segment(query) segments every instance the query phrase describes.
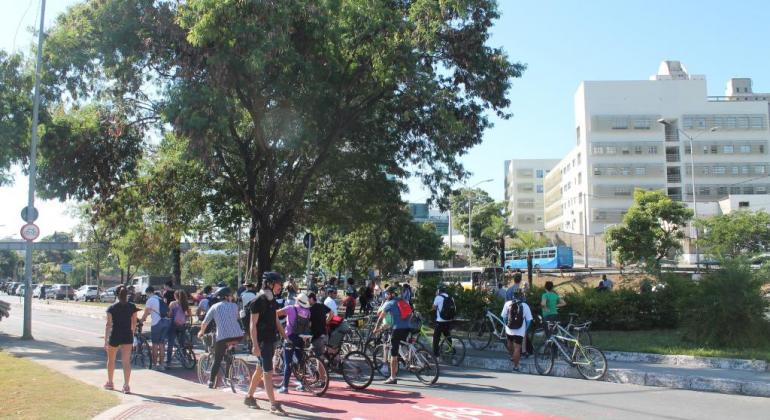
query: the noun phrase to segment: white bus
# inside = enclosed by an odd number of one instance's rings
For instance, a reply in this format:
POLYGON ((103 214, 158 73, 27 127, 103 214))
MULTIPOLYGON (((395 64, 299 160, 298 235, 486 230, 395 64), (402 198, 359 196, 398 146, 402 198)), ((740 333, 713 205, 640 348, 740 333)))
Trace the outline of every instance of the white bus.
POLYGON ((473 267, 451 268, 441 268, 425 267, 425 268, 415 268, 415 277, 417 285, 428 279, 436 279, 446 284, 456 283, 461 285, 465 290, 482 288, 483 289, 494 288, 498 282, 503 279, 503 269, 500 267, 473 267))

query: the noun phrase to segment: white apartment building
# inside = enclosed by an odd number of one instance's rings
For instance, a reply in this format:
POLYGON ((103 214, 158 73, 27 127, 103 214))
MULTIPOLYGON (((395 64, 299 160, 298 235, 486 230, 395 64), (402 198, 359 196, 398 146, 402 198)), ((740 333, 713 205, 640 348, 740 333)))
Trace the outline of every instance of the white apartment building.
POLYGON ((509 225, 520 230, 533 231, 543 231, 545 227, 544 223, 543 204, 545 187, 544 182, 546 176, 559 161, 558 159, 514 159, 504 161, 505 181, 505 203, 510 214, 508 221, 509 225))
POLYGON ((707 214, 717 201, 731 195, 767 195, 770 190, 770 161, 769 152, 770 132, 768 128, 770 94, 753 94, 750 78, 730 79, 724 96, 708 97, 705 76, 690 75, 678 61, 664 61, 656 74, 648 80, 632 81, 586 81, 581 83, 575 95, 576 146, 545 178, 544 214, 546 230, 594 234, 600 234, 609 226, 619 222, 633 201, 632 195, 635 188, 663 190, 672 198, 690 204, 693 200, 691 157, 694 164, 694 182, 699 215, 707 214))

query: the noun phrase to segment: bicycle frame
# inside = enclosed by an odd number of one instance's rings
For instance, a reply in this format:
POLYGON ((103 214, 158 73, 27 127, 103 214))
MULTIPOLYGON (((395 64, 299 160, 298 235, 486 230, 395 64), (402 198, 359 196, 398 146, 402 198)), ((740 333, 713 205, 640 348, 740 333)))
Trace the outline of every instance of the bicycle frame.
POLYGON ((585 356, 582 346, 577 339, 558 323, 555 323, 554 327, 554 331, 549 338, 548 341, 554 344, 560 355, 563 360, 572 366, 588 364, 588 363, 577 362, 577 355, 579 351, 585 356), (572 344, 572 354, 570 355, 565 348, 564 343, 572 344))
POLYGON ((486 318, 490 320, 493 326, 494 330, 493 334, 500 340, 506 339, 505 328, 505 324, 502 319, 497 316, 488 309, 487 308, 485 314, 486 318), (498 325, 501 327, 498 329, 498 325))

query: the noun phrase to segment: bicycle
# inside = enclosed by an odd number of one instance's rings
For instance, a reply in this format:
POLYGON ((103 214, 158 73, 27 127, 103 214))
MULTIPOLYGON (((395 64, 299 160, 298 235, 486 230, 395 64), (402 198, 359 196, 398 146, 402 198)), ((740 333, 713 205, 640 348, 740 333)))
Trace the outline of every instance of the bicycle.
MULTIPOLYGON (((439 377, 439 366, 433 354, 419 345, 417 341, 416 337, 410 337, 406 341, 402 341, 399 350, 399 363, 402 368, 407 370, 415 375, 420 382, 427 385, 432 385, 436 383, 439 377)), ((384 377, 389 376, 389 370, 390 340, 386 340, 385 343, 377 345, 373 352, 374 356, 373 358, 374 370, 380 375, 384 377)))
MULTIPOLYGON (((220 382, 225 387, 230 387, 233 393, 237 393, 240 390, 245 393, 250 385, 251 375, 248 366, 243 360, 235 357, 235 349, 242 339, 240 338, 227 341, 227 349, 220 365, 220 370, 217 376, 217 380, 213 387, 219 387, 220 382)), ((211 351, 213 344, 213 334, 207 334, 202 338, 207 348, 207 352, 201 356, 198 362, 197 376, 200 383, 206 385, 208 384, 211 378, 211 371, 214 360, 214 355, 211 351)))
POLYGON ((131 355, 131 365, 145 367, 149 369, 153 368, 152 350, 147 338, 142 333, 143 324, 141 322, 137 322, 133 338, 133 343, 131 355))
POLYGON ((595 347, 584 345, 564 327, 555 322, 547 322, 547 329, 552 331, 550 335, 542 345, 535 351, 535 366, 540 375, 549 375, 553 368, 557 354, 572 367, 576 367, 581 376, 589 380, 597 380, 603 378, 607 372, 607 363, 606 358, 602 351, 595 347))
MULTIPOLYGON (((572 335, 576 337, 582 344, 592 345, 592 338, 590 333, 591 321, 587 321, 582 323, 575 323, 575 319, 579 316, 575 313, 570 313, 568 323, 564 328, 572 335)), ((529 339, 533 341, 534 348, 539 347, 550 335, 553 329, 553 325, 547 329, 541 315, 535 316, 536 322, 536 326, 531 329, 531 333, 529 339)))
POLYGON ((345 352, 343 348, 344 344, 338 348, 326 346, 323 356, 325 364, 329 371, 341 374, 345 382, 354 390, 361 390, 365 389, 372 383, 374 375, 374 365, 370 358, 365 354, 358 350, 354 350, 345 352))
MULTIPOLYGON (((466 351, 465 343, 461 338, 450 335, 449 337, 442 335, 439 344, 439 358, 443 363, 455 366, 460 366, 465 357, 466 351)), ((429 337, 429 333, 436 334, 435 330, 422 321, 419 328, 417 341, 423 349, 432 349, 432 337, 429 337)))
POLYGON ((507 340, 505 326, 505 322, 499 317, 486 308, 483 317, 473 322, 467 333, 467 338, 471 346, 477 350, 484 350, 490 345, 493 337, 501 341, 507 340))
MULTIPOLYGON (((172 351, 172 358, 176 358, 184 368, 189 369, 195 368, 197 360, 193 347, 192 342, 188 341, 189 333, 186 331, 190 329, 188 327, 177 335, 177 342, 172 351), (180 341, 183 343, 180 345, 180 341)), ((172 362, 169 358, 168 363, 172 362)))
MULTIPOLYGON (((292 372, 306 390, 316 396, 322 396, 328 389, 330 380, 324 362, 313 354, 310 342, 312 335, 301 334, 299 337, 303 339, 303 360, 301 364, 298 361, 296 351, 292 359, 292 372)), ((284 350, 294 345, 289 341, 284 341, 279 344, 275 351, 273 358, 273 374, 282 378, 284 366, 283 357, 284 350)))

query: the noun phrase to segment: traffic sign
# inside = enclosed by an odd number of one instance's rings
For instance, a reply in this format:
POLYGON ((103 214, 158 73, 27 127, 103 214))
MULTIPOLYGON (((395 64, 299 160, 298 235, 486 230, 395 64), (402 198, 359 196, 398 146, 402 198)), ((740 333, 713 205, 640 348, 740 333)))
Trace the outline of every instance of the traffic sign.
POLYGON ((311 234, 313 233, 307 232, 303 239, 303 243, 306 248, 310 248, 314 246, 315 244, 315 237, 311 234))
POLYGON ((71 273, 73 270, 73 266, 70 264, 66 263, 62 263, 60 266, 61 272, 66 273, 71 273))
POLYGON ((27 206, 22 209, 21 213, 21 217, 24 222, 32 223, 36 221, 37 220, 39 216, 39 212, 36 208, 27 206), (32 215, 30 219, 28 219, 28 215, 32 215), (33 210, 29 211, 30 207, 33 210))
POLYGON ((28 223, 22 227, 20 232, 23 239, 27 241, 33 241, 39 237, 40 231, 39 227, 32 223, 28 223))

